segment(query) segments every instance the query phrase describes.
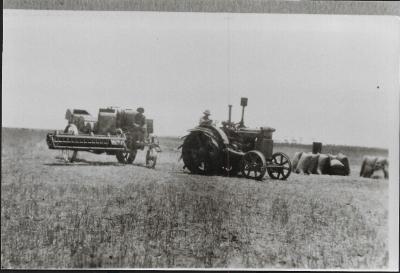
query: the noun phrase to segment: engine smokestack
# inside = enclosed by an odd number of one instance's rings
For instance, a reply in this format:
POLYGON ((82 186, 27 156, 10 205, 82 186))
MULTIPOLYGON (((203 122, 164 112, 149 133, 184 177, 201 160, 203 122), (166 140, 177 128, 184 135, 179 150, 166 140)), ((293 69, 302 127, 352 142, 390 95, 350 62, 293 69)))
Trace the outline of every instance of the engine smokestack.
POLYGON ((228 121, 230 125, 231 122, 231 115, 232 105, 228 105, 229 109, 228 116, 228 121))
POLYGON ((240 123, 240 127, 245 127, 244 124, 244 110, 247 105, 248 99, 244 97, 241 98, 242 114, 240 123))

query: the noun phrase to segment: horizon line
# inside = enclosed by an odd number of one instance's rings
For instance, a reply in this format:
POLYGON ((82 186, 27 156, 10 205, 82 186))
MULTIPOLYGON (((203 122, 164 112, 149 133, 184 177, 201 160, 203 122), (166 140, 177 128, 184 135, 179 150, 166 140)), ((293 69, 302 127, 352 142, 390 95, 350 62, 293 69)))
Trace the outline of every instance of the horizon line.
MULTIPOLYGON (((389 151, 389 148, 374 146, 362 146, 356 145, 338 144, 326 143, 322 143, 323 145, 330 146, 340 146, 347 147, 360 148, 377 149, 381 149, 389 151)), ((15 127, 5 126, 1 125, 2 129, 21 129, 36 130, 40 130, 42 131, 47 130, 51 131, 55 131, 58 129, 47 128, 43 128, 23 127, 15 127)), ((307 146, 308 145, 312 145, 312 142, 308 143, 296 142, 285 142, 284 140, 278 139, 273 139, 274 143, 280 144, 299 145, 307 146)), ((159 137, 170 138, 181 138, 184 136, 172 135, 155 135, 159 137)))

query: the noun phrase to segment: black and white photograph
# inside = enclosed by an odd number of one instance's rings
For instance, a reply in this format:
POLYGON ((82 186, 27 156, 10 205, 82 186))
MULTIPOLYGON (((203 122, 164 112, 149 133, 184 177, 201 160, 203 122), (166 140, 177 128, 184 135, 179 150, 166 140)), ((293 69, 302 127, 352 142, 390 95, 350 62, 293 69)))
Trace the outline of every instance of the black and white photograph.
POLYGON ((272 1, 155 1, 119 0, 19 1, 3 3, 1 176, 1 269, 148 269, 289 270, 364 270, 397 271, 399 267, 399 160, 400 20, 391 10, 396 5, 374 2, 357 4, 371 12, 360 13, 354 10, 314 1, 272 1), (322 12, 307 12, 319 5, 322 12))

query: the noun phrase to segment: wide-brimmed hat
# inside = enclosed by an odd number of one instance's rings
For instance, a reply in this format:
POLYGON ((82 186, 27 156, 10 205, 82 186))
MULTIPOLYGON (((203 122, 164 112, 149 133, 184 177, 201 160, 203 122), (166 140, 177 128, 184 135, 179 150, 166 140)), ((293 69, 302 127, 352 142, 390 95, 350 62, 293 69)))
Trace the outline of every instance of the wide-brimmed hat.
POLYGON ((139 107, 138 109, 137 107, 137 112, 142 113, 144 113, 144 108, 143 107, 139 107))
POLYGON ((206 115, 211 115, 210 111, 209 110, 205 110, 203 113, 206 115))

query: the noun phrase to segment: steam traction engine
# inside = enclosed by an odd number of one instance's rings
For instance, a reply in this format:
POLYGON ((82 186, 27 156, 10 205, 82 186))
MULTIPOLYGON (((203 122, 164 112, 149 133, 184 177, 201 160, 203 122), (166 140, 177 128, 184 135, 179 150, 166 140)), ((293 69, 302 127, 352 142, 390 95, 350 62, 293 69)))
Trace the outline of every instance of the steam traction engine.
POLYGON ((273 146, 272 133, 276 130, 269 127, 262 127, 258 129, 252 129, 245 127, 243 118, 244 116, 244 109, 247 104, 247 98, 241 98, 242 116, 240 123, 235 123, 231 122, 231 105, 229 105, 229 117, 227 122, 223 122, 221 128, 211 125, 201 125, 189 130, 190 133, 184 137, 184 141, 182 145, 182 158, 185 166, 191 173, 200 174, 217 174, 238 175, 240 172, 244 177, 259 180, 261 180, 267 171, 271 179, 277 179, 284 180, 288 178, 291 172, 292 167, 289 157, 283 153, 273 153, 273 146))
POLYGON ((69 121, 64 131, 56 131, 53 133, 48 133, 46 139, 49 148, 60 150, 63 158, 68 162, 72 162, 76 160, 78 151, 83 151, 98 154, 105 153, 109 155, 115 155, 117 159, 120 163, 131 164, 135 159, 138 150, 143 150, 147 146, 146 159, 146 166, 154 168, 156 164, 158 152, 161 151, 159 146, 157 137, 153 136, 153 119, 146 119, 146 124, 141 128, 133 126, 135 117, 138 113, 130 109, 122 109, 114 107, 100 108, 97 119, 90 115, 86 110, 74 109, 73 111, 67 110, 65 118, 69 121))

